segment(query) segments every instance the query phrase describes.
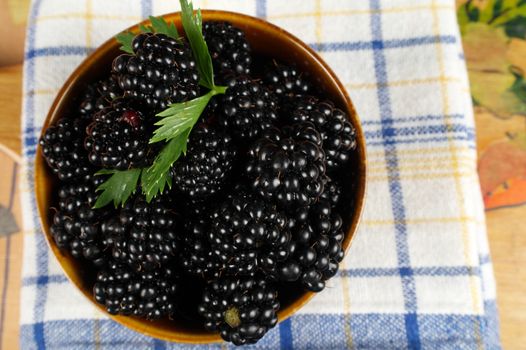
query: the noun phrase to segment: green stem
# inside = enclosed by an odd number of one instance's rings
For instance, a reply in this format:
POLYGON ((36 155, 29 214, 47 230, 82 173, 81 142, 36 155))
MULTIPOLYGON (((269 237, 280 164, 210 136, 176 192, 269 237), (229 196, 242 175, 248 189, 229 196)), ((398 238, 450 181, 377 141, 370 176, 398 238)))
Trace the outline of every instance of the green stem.
POLYGON ((214 86, 212 90, 212 96, 219 94, 225 94, 227 89, 227 87, 225 86, 214 86))

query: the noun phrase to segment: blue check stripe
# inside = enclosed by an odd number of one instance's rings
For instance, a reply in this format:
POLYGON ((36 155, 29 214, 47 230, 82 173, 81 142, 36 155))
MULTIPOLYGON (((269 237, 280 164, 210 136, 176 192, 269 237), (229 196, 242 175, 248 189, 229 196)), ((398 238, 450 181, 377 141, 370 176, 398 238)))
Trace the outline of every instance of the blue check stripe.
POLYGON ((147 18, 152 15, 152 0, 141 0, 141 17, 143 18, 147 18))
MULTIPOLYGON (((308 44, 317 51, 324 52, 351 51, 389 49, 429 45, 438 42, 445 44, 453 44, 457 41, 454 37, 446 36, 434 37, 430 36, 428 37, 417 37, 410 39, 403 39, 389 40, 385 42, 377 41, 368 41, 323 43, 314 43, 308 44)), ((85 56, 94 50, 94 48, 82 46, 58 45, 60 46, 53 46, 37 48, 31 48, 26 51, 25 60, 31 60, 37 57, 48 56, 85 56)))
MULTIPOLYGON (((456 266, 443 267, 435 266, 430 267, 420 267, 412 268, 411 271, 406 267, 398 268, 353 268, 341 270, 337 276, 342 277, 374 277, 397 276, 407 276, 411 274, 421 276, 460 276, 479 275, 480 272, 478 267, 456 266)), ((53 275, 45 276, 27 277, 22 280, 23 286, 39 285, 53 283, 59 284, 62 283, 68 283, 69 281, 63 274, 54 274, 53 275)))
MULTIPOLYGON (((31 209, 34 223, 37 228, 35 236, 37 274, 44 276, 48 275, 48 254, 42 233, 39 228, 33 178, 34 172, 33 162, 28 163, 27 180, 30 185, 31 209)), ((46 349, 46 341, 43 322, 45 311, 47 288, 46 284, 37 285, 36 296, 34 307, 34 317, 33 334, 35 343, 38 349, 42 350, 46 349)), ((36 27, 35 22, 42 4, 42 0, 34 0, 29 17, 29 24, 27 38, 27 52, 30 53, 34 51, 35 43, 35 33, 36 27)), ((28 91, 34 90, 35 74, 35 69, 34 60, 29 60, 26 64, 26 79, 27 85, 23 88, 28 91)), ((29 128, 34 128, 34 96, 27 96, 25 105, 26 111, 25 115, 27 119, 26 124, 29 128)), ((27 136, 23 147, 27 147, 27 136)))
POLYGON ((380 130, 372 131, 365 131, 364 133, 367 139, 382 138, 390 138, 406 136, 437 134, 444 134, 461 133, 466 135, 469 137, 474 139, 475 135, 475 131, 473 127, 468 127, 463 124, 451 124, 447 126, 442 124, 440 125, 428 125, 404 127, 396 126, 383 126, 380 130))
POLYGON ((28 49, 25 55, 25 60, 31 60, 37 57, 41 57, 58 56, 85 56, 89 54, 95 48, 91 48, 83 46, 51 46, 35 49, 28 49))
MULTIPOLYGON (((418 325, 418 319, 416 318, 417 304, 415 289, 415 284, 411 268, 407 237, 407 227, 405 223, 405 211, 402 187, 398 170, 398 159, 396 145, 393 143, 385 143, 385 158, 387 162, 387 169, 389 180, 389 187, 392 205, 392 210, 395 221, 395 234, 398 262, 398 266, 403 267, 407 267, 409 273, 401 275, 405 309, 409 312, 405 316, 405 328, 408 346, 416 349, 420 349, 420 339, 418 325)), ((378 84, 377 96, 382 120, 388 120, 393 119, 389 91, 387 84, 388 80, 386 59, 383 50, 387 45, 382 42, 382 20, 380 11, 380 0, 370 0, 370 7, 372 11, 371 20, 371 30, 375 45, 373 45, 373 54, 375 66, 375 73, 378 84)), ((387 122, 381 126, 384 137, 387 141, 390 135, 389 131, 390 123, 387 122)))
POLYGON ((424 122, 431 121, 442 121, 445 119, 462 120, 466 117, 462 114, 453 114, 448 116, 438 115, 432 115, 412 116, 398 117, 388 118, 384 118, 380 120, 362 120, 361 122, 362 126, 366 127, 372 125, 388 124, 389 126, 395 123, 399 124, 404 123, 424 122))
POLYGON ((390 49, 403 48, 426 45, 432 45, 437 43, 448 44, 456 44, 457 41, 455 36, 425 36, 401 39, 394 39, 382 41, 381 38, 373 38, 376 40, 369 41, 339 42, 317 43, 310 44, 310 46, 318 51, 323 52, 348 51, 375 50, 390 49))

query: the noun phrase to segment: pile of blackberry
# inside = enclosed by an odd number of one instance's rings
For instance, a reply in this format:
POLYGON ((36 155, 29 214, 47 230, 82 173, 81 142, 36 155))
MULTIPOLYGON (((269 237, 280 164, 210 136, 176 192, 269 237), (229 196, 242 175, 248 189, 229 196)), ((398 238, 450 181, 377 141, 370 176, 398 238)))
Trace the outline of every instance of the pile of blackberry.
POLYGON ((203 24, 203 33, 211 55, 217 83, 227 87, 225 94, 214 97, 189 135, 186 153, 174 163, 169 172, 172 186, 149 202, 138 188, 122 207, 107 206, 94 208, 99 193, 97 189, 112 173, 150 166, 159 152, 158 144, 149 142, 157 120, 155 115, 173 103, 189 101, 203 94, 195 58, 186 39, 175 40, 164 34, 142 33, 133 38, 132 52, 115 57, 110 73, 86 87, 75 109, 47 129, 40 140, 41 151, 59 184, 58 195, 51 209, 52 221, 51 234, 58 248, 90 267, 94 299, 110 313, 145 318, 151 320, 163 318, 198 323, 236 345, 253 344, 263 337, 278 322, 278 310, 306 290, 320 292, 337 272, 344 255, 343 242, 352 208, 351 197, 356 149, 355 130, 346 113, 329 100, 313 78, 299 68, 254 53, 241 30, 225 22, 208 22, 203 24))

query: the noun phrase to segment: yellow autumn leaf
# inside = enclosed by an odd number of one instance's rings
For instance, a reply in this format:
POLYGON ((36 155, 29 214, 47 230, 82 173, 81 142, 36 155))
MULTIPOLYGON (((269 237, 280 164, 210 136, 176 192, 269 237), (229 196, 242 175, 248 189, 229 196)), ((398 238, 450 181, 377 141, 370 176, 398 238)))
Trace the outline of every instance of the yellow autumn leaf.
POLYGON ((506 58, 507 46, 508 39, 503 29, 490 27, 485 23, 470 23, 465 26, 463 38, 463 44, 465 55, 468 65, 468 70, 493 71, 497 71, 504 72, 508 70, 509 63, 506 58))
POLYGON ((464 50, 467 63, 472 95, 477 102, 500 117, 508 117, 514 114, 526 114, 526 106, 510 89, 516 78, 510 71, 511 63, 508 57, 508 44, 509 40, 502 28, 491 27, 483 23, 469 23, 465 28, 463 39, 464 50))
POLYGON ((517 68, 521 71, 523 75, 526 73, 526 41, 521 39, 512 38, 508 44, 508 47, 506 55, 507 59, 511 65, 517 68))

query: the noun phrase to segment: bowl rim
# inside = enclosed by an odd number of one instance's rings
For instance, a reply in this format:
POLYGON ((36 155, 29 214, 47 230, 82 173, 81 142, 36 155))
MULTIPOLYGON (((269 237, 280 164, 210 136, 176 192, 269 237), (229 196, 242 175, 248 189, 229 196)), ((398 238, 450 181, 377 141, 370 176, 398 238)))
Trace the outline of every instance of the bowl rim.
MULTIPOLYGON (((282 35, 304 50, 304 54, 310 55, 314 62, 323 69, 326 76, 330 78, 337 87, 344 99, 345 106, 350 113, 349 117, 355 129, 360 168, 356 174, 358 178, 355 199, 356 200, 349 229, 346 233, 342 244, 346 256, 356 234, 363 212, 367 188, 366 167, 367 169, 365 139, 358 114, 346 89, 337 76, 324 60, 310 47, 297 37, 285 30, 265 20, 237 12, 201 9, 203 21, 228 21, 230 17, 242 20, 249 27, 259 26, 264 27, 271 36, 282 35)), ((49 206, 44 205, 39 198, 43 190, 38 178, 46 175, 45 170, 46 164, 38 142, 36 153, 34 174, 35 196, 39 217, 39 222, 45 237, 46 242, 67 278, 84 297, 108 317, 120 324, 141 334, 168 341, 192 344, 207 344, 221 342, 222 340, 219 334, 211 333, 193 334, 182 331, 167 331, 144 326, 145 319, 140 321, 132 317, 117 315, 111 315, 87 293, 79 284, 75 282, 59 257, 62 254, 53 242, 48 227, 44 226, 43 217, 48 215, 49 206)), ((40 137, 57 117, 57 110, 68 95, 70 90, 76 83, 85 68, 106 55, 118 45, 115 37, 111 37, 87 56, 71 73, 58 92, 47 114, 40 133, 40 137)), ((293 315, 314 297, 317 293, 306 291, 290 305, 278 313, 280 323, 293 315)), ((178 22, 180 21, 180 12, 171 12, 158 16, 178 22)), ((146 19, 123 30, 137 33, 140 25, 150 24, 150 20, 146 19)))

